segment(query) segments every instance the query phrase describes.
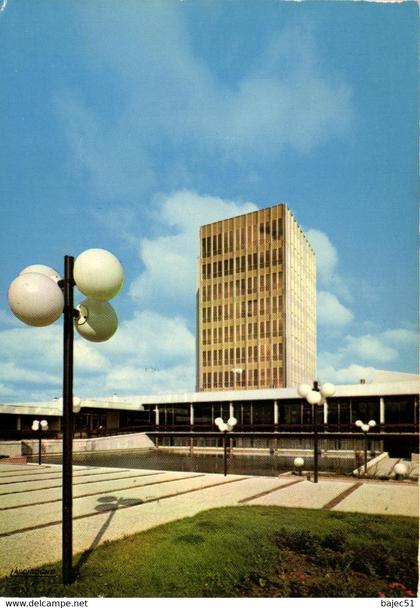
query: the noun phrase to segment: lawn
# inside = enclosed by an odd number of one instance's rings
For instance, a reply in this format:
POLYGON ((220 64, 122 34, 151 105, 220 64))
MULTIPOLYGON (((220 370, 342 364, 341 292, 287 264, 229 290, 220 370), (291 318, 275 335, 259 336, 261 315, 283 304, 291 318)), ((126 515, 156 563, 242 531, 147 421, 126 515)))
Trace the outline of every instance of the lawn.
POLYGON ((61 565, 57 564, 23 573, 18 572, 0 581, 0 595, 16 597, 44 596, 55 597, 343 597, 414 597, 417 586, 418 519, 412 518, 378 516, 275 507, 244 506, 215 509, 103 545, 75 557, 75 582, 66 588, 60 584, 61 565))

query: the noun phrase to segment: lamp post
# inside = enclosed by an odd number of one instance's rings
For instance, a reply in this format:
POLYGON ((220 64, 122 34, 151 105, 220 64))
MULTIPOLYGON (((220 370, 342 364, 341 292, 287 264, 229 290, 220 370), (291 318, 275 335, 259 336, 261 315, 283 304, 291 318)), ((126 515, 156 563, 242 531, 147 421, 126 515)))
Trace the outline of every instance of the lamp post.
POLYGON ((376 420, 371 420, 366 424, 359 419, 355 422, 355 426, 359 427, 364 434, 364 473, 367 478, 367 461, 368 441, 368 433, 370 429, 376 426, 376 420))
POLYGON ((47 431, 48 429, 48 422, 45 420, 37 421, 39 420, 34 420, 32 424, 32 430, 36 432, 37 430, 38 432, 38 464, 41 465, 41 449, 42 431, 47 431))
POLYGON ((227 433, 232 431, 234 427, 237 423, 237 419, 233 417, 230 417, 226 424, 220 416, 213 421, 218 426, 219 430, 223 433, 223 440, 224 462, 224 476, 228 475, 227 474, 227 433))
POLYGON ((318 483, 318 430, 316 406, 325 404, 327 398, 333 396, 335 393, 335 386, 331 383, 325 383, 320 388, 318 382, 314 381, 312 389, 309 384, 301 384, 298 388, 298 394, 302 397, 306 398, 307 401, 312 407, 313 434, 314 440, 314 483, 318 483))
POLYGON ((124 277, 123 269, 118 259, 111 253, 103 249, 89 249, 80 254, 75 261, 72 256, 64 256, 64 279, 51 267, 38 264, 25 268, 9 287, 8 296, 9 305, 14 315, 29 326, 42 327, 52 324, 63 314, 63 447, 62 470, 62 578, 64 584, 70 584, 72 580, 72 451, 73 429, 73 356, 74 326, 81 336, 89 341, 100 342, 108 340, 115 332, 118 326, 118 320, 115 310, 107 301, 117 295, 122 288, 124 277), (74 308, 74 285, 87 297, 78 307, 74 308))

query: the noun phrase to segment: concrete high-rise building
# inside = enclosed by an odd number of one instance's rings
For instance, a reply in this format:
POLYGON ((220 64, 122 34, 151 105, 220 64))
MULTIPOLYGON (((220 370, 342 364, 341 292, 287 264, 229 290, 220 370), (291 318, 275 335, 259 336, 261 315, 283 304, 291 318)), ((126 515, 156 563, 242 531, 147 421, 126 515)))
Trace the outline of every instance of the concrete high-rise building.
POLYGON ((279 204, 274 206, 200 227, 199 285, 197 301, 197 391, 293 387, 303 382, 312 383, 316 372, 316 268, 314 251, 287 205, 279 204))

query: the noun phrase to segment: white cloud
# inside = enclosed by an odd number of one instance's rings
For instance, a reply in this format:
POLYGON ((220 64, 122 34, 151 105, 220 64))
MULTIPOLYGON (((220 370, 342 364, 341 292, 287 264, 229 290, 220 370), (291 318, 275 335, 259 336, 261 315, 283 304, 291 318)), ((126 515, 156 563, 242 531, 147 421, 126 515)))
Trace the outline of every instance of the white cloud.
POLYGON ((100 349, 101 347, 96 344, 94 345, 81 338, 77 338, 77 334, 74 343, 74 363, 75 373, 80 373, 84 374, 104 370, 108 367, 109 363, 106 357, 101 353, 100 349))
POLYGON ((328 236, 322 231, 315 229, 308 229, 306 234, 316 253, 317 272, 317 276, 321 284, 327 286, 330 284, 336 272, 338 261, 338 256, 336 248, 331 242, 328 236))
POLYGON ((384 337, 389 343, 401 346, 402 345, 414 345, 418 346, 419 342, 419 332, 413 329, 402 328, 386 330, 383 335, 384 337))
POLYGON ((339 302, 338 298, 334 294, 320 290, 317 295, 317 319, 319 324, 335 328, 345 326, 353 320, 353 315, 351 311, 339 302))
MULTIPOLYGON (((149 310, 135 313, 131 319, 122 322, 117 332, 109 342, 99 344, 86 342, 75 333, 74 352, 74 391, 82 398, 116 393, 123 395, 132 392, 139 394, 185 391, 195 390, 195 339, 184 319, 177 317, 170 318, 149 310)), ((61 394, 62 380, 62 330, 58 325, 45 328, 24 327, 0 332, 0 344, 2 348, 4 361, 0 363, 0 398, 4 401, 19 401, 50 400, 54 396, 61 394)))
POLYGON ((386 344, 382 336, 376 336, 369 334, 357 337, 350 336, 346 336, 345 341, 346 345, 344 350, 349 354, 358 357, 365 361, 370 361, 387 362, 394 361, 398 356, 398 351, 386 344))
POLYGON ((19 367, 15 362, 10 361, 0 364, 0 380, 6 381, 10 383, 23 383, 27 384, 31 383, 42 384, 55 384, 57 381, 57 376, 47 372, 31 369, 29 365, 24 367, 19 367))
POLYGON ((362 378, 367 382, 371 382, 376 369, 373 367, 365 366, 354 364, 337 369, 331 365, 326 365, 318 367, 318 378, 320 382, 332 382, 336 384, 358 384, 362 378))
POLYGON ((136 364, 138 368, 161 367, 193 361, 195 354, 195 340, 194 336, 187 327, 184 319, 178 317, 170 318, 149 310, 136 312, 133 318, 124 322, 110 341, 103 344, 103 353, 114 360, 129 362, 130 366, 136 364))
POLYGON ((181 191, 164 198, 157 213, 164 231, 176 234, 142 239, 139 246, 139 257, 145 268, 130 286, 129 295, 143 306, 159 310, 166 309, 170 305, 176 314, 180 312, 194 318, 195 297, 197 286, 196 278, 197 270, 197 257, 199 253, 199 227, 203 224, 257 210, 253 203, 240 203, 209 196, 203 196, 191 191, 181 191))
POLYGON ((344 337, 336 351, 331 352, 323 351, 318 354, 318 377, 324 381, 329 380, 340 383, 351 382, 357 382, 362 378, 371 382, 374 372, 378 372, 377 364, 382 371, 385 364, 391 372, 400 370, 400 361, 405 349, 418 344, 417 332, 413 329, 407 328, 396 328, 378 332, 356 336, 348 335, 344 337))

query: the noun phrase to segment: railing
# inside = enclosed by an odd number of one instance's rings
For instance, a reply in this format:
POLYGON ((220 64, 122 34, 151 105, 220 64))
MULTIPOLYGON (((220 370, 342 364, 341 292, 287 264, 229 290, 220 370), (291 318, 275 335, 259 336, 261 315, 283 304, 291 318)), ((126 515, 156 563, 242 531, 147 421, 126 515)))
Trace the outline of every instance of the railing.
MULTIPOLYGON (((146 424, 126 427, 102 428, 91 430, 86 428, 76 429, 73 434, 73 438, 90 438, 124 434, 162 432, 181 432, 204 433, 218 432, 216 428, 212 423, 197 423, 193 425, 185 424, 146 424)), ((287 433, 308 435, 313 432, 313 424, 277 424, 237 424, 234 432, 249 433, 287 433)), ((379 434, 383 435, 411 434, 418 437, 419 431, 418 425, 407 423, 402 424, 379 424, 368 434, 371 436, 379 434)), ((339 425, 318 423, 317 427, 318 433, 326 433, 343 437, 345 435, 356 437, 363 437, 363 432, 353 425, 339 425)), ((25 440, 37 439, 38 435, 30 430, 22 430, 0 429, 0 440, 25 440)), ((43 433, 42 439, 60 439, 62 435, 61 431, 49 430, 43 433)))

